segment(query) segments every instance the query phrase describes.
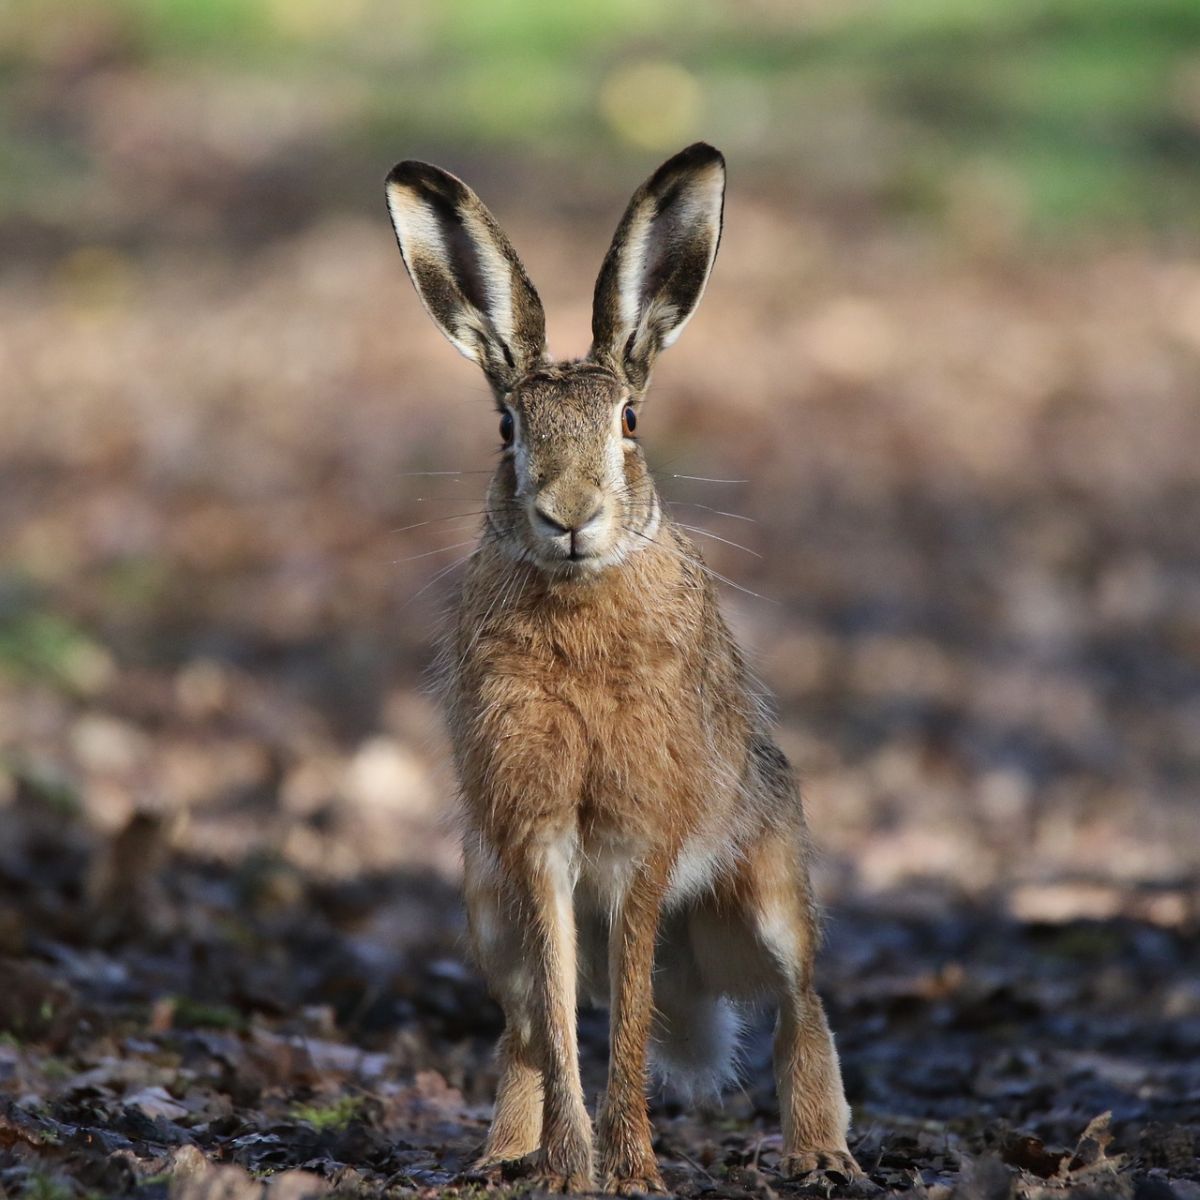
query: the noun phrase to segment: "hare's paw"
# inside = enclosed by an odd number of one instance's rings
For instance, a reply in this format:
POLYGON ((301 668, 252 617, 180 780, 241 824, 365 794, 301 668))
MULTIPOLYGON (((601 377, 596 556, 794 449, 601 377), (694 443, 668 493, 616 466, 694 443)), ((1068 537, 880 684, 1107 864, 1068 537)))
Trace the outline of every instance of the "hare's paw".
POLYGON ((588 1137, 550 1138, 535 1161, 533 1179, 535 1185, 547 1191, 569 1193, 592 1192, 596 1191, 593 1177, 590 1132, 588 1137))
POLYGON ((645 1112, 643 1101, 640 1107, 635 1105, 632 1109, 607 1103, 602 1109, 598 1121, 600 1173, 603 1191, 610 1194, 631 1195, 666 1192, 652 1146, 650 1125, 645 1112))
POLYGON ((544 1169, 537 1169, 532 1177, 533 1185, 539 1189, 554 1193, 576 1194, 595 1192, 595 1187, 590 1175, 577 1172, 567 1173, 544 1169))
POLYGON ((631 1139, 624 1144, 615 1140, 602 1140, 601 1157, 602 1190, 607 1193, 625 1196, 666 1192, 648 1136, 644 1142, 639 1139, 631 1139))
POLYGON ((638 1174, 620 1175, 606 1175, 603 1181, 602 1190, 607 1193, 616 1195, 629 1196, 659 1193, 665 1193, 666 1189, 659 1171, 655 1168, 638 1174))
POLYGON ((493 1128, 472 1167, 476 1171, 487 1171, 528 1158, 540 1148, 540 1131, 532 1128, 521 1130, 497 1130, 493 1128))
POLYGON ((863 1178, 863 1174, 852 1155, 847 1150, 833 1149, 815 1149, 786 1155, 780 1160, 780 1173, 787 1178, 797 1179, 819 1172, 831 1172, 843 1176, 848 1180, 855 1180, 863 1178))
POLYGON ((516 1163, 528 1157, 537 1147, 531 1149, 522 1149, 516 1146, 504 1146, 493 1148, 489 1146, 484 1149, 472 1164, 471 1168, 473 1172, 485 1173, 494 1172, 508 1164, 516 1163))

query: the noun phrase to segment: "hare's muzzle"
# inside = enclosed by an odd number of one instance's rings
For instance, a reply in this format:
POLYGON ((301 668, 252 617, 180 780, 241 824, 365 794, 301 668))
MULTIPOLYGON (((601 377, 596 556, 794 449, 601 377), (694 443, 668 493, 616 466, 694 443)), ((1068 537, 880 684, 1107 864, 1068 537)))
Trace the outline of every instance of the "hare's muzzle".
POLYGON ((530 515, 531 525, 538 540, 549 552, 549 558, 582 561, 604 551, 608 529, 607 508, 603 494, 594 489, 560 498, 550 489, 544 489, 535 500, 530 515))

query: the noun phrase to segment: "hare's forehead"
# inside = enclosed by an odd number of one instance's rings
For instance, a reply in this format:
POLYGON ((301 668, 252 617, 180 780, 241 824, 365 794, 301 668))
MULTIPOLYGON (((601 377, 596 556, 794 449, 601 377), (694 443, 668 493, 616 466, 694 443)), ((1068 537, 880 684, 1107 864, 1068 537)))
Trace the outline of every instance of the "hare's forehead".
POLYGON ((623 394, 616 383, 589 379, 575 384, 566 381, 520 389, 512 395, 511 400, 528 430, 545 434, 560 431, 565 434, 579 434, 589 430, 607 429, 612 424, 614 407, 620 403, 623 394))

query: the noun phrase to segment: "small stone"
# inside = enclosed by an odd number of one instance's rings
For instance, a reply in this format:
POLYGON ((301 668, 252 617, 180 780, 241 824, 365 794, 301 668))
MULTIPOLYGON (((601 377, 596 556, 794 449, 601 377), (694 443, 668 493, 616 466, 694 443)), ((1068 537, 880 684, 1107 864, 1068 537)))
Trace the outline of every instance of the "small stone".
POLYGON ((199 1148, 193 1144, 188 1143, 178 1147, 171 1153, 168 1171, 174 1180, 182 1181, 203 1175, 211 1169, 211 1165, 199 1148))
POLYGON ((198 1175, 173 1179, 169 1191, 170 1200, 262 1200, 263 1187, 240 1167, 230 1165, 214 1166, 198 1175))
POLYGON ((329 1191, 331 1186, 328 1181, 312 1172, 299 1169, 290 1169, 271 1176, 266 1182, 265 1200, 307 1200, 325 1195, 329 1191))

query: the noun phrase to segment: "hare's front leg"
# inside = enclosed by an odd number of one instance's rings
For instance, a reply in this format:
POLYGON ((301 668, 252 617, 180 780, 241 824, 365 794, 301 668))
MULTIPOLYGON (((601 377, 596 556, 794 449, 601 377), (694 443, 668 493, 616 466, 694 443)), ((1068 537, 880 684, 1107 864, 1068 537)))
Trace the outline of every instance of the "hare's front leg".
POLYGON ((506 1026, 498 1047, 500 1075, 493 1116, 483 1153, 475 1167, 482 1168, 522 1158, 538 1149, 541 1143, 543 1092, 541 1071, 536 1062, 527 1025, 522 1018, 506 1012, 506 1026))
POLYGON ((669 872, 666 863, 652 862, 639 867, 623 899, 610 934, 609 953, 611 1009, 610 1057, 607 1093, 598 1121, 598 1130, 604 1190, 625 1195, 664 1190, 654 1155, 646 1099, 646 1054, 653 1009, 652 976, 656 936, 669 872))
POLYGON ((539 1167, 546 1185, 559 1190, 587 1190, 591 1185, 591 1126, 584 1106, 577 1059, 575 936, 569 862, 552 841, 508 852, 501 868, 499 856, 479 851, 478 842, 467 838, 464 866, 467 904, 473 944, 491 989, 505 1012, 506 1028, 499 1045, 500 1079, 492 1123, 479 1167, 515 1159, 542 1148, 539 1167))
MULTIPOLYGON (((541 1075, 542 1104, 540 1182, 552 1191, 588 1191, 592 1186, 592 1130, 583 1097, 578 1058, 577 1035, 576 936, 571 872, 568 854, 555 842, 538 841, 509 855, 509 873, 515 904, 513 912, 521 932, 521 958, 530 975, 531 1044, 541 1075)), ((510 1083, 517 1088, 520 1080, 514 1076, 510 1083)))
POLYGON ((500 1076, 493 1117, 482 1156, 475 1165, 480 1168, 520 1158, 537 1150, 541 1142, 542 1108, 542 1074, 532 1041, 534 1013, 531 972, 525 959, 519 928, 510 914, 512 902, 500 886, 495 864, 478 851, 477 846, 469 846, 464 857, 465 892, 469 925, 476 957, 505 1016, 505 1029, 498 1046, 500 1076))

